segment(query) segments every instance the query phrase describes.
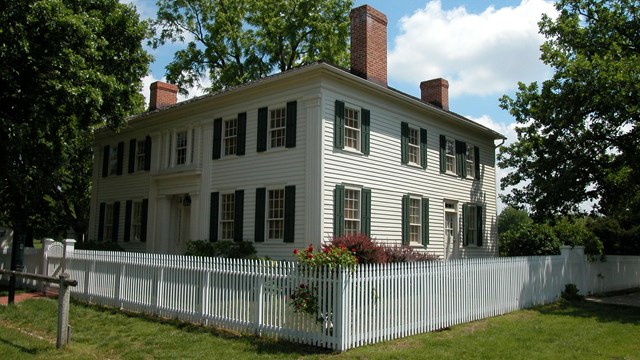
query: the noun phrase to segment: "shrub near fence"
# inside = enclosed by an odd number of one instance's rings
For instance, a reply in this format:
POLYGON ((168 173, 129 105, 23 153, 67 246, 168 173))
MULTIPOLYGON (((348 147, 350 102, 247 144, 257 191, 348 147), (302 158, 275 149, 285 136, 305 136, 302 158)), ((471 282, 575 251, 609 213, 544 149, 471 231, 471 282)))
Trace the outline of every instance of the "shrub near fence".
MULTIPOLYGON (((566 283, 575 283, 582 293, 640 287, 640 257, 609 257, 607 262, 587 262, 582 250, 565 248, 562 255, 552 256, 474 259, 433 262, 359 265, 354 271, 323 269, 312 272, 299 271, 295 263, 258 260, 241 260, 147 254, 86 251, 77 250, 67 255, 67 270, 79 283, 72 295, 79 299, 126 309, 220 326, 234 330, 257 333, 342 351, 355 347, 442 328, 557 300, 566 283), (318 310, 317 316, 293 311, 290 296, 300 283, 317 288, 318 310)), ((60 261, 60 257, 50 256, 50 262, 60 261)))

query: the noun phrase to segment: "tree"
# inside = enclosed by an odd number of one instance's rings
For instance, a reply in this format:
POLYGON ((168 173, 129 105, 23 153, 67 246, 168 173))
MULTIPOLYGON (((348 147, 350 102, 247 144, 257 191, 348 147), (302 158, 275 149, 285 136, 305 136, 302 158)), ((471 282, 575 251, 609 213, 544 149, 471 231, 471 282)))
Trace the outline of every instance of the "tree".
POLYGON ((510 230, 514 230, 519 228, 522 226, 527 225, 533 223, 526 211, 514 208, 515 207, 508 206, 502 210, 498 216, 497 222, 498 230, 498 234, 500 235, 510 230))
POLYGON ((187 89, 198 85, 200 79, 206 76, 212 81, 208 91, 213 92, 267 76, 275 70, 284 71, 320 60, 324 60, 345 66, 348 60, 347 52, 349 21, 348 15, 352 0, 273 0, 269 1, 251 0, 159 0, 157 16, 155 23, 156 36, 152 43, 155 49, 168 42, 187 42, 186 47, 176 52, 173 60, 167 67, 167 80, 178 85, 182 93, 187 93, 187 89))
POLYGON ((501 98, 501 107, 513 115, 518 124, 516 142, 501 149, 498 159, 500 167, 516 169, 500 181, 502 188, 517 186, 504 199, 509 205, 529 207, 533 218, 540 220, 559 214, 578 212, 580 204, 586 201, 595 201, 595 209, 605 215, 628 217, 629 222, 640 220, 640 138, 640 108, 638 101, 640 93, 640 5, 636 0, 561 0, 556 4, 559 14, 555 20, 544 14, 540 24, 540 31, 547 39, 541 48, 543 62, 554 69, 554 75, 540 86, 536 83, 527 85, 520 83, 515 99, 505 96, 501 98))
POLYGON ((0 18, 0 101, 3 105, 0 109, 0 167, 1 171, 0 201, 3 205, 2 222, 14 228, 15 235, 26 235, 28 239, 36 235, 52 235, 46 231, 63 231, 74 226, 77 232, 86 226, 90 167, 93 129, 104 124, 115 130, 125 123, 125 116, 142 109, 141 79, 147 72, 151 56, 143 50, 141 43, 149 34, 147 23, 140 21, 134 8, 114 0, 24 0, 4 2, 0 18))

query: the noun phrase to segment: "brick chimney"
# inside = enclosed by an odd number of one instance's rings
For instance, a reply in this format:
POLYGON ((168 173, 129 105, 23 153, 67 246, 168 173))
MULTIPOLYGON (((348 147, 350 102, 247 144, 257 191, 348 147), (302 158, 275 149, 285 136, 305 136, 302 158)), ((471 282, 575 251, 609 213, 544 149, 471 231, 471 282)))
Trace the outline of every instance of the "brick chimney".
POLYGON ((448 81, 442 78, 438 78, 430 80, 421 82, 420 86, 421 92, 421 99, 423 102, 432 104, 441 108, 448 111, 449 110, 448 95, 448 91, 449 85, 448 81))
POLYGON ((159 81, 156 81, 150 85, 150 89, 149 110, 152 111, 157 109, 161 109, 171 105, 176 104, 177 98, 178 87, 175 85, 159 81))
POLYGON ((359 7, 352 9, 350 13, 351 25, 351 72, 356 75, 381 85, 387 86, 387 18, 384 14, 366 4, 359 7))

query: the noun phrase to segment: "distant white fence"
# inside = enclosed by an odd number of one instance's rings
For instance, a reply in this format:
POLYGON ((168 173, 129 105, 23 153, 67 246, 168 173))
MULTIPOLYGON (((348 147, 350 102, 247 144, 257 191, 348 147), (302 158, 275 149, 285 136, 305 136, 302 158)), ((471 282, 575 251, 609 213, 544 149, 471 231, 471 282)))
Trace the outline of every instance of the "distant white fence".
MULTIPOLYGON (((608 256, 606 262, 587 262, 582 248, 567 248, 559 256, 469 259, 439 262, 361 265, 352 273, 347 270, 333 271, 326 269, 312 273, 304 272, 293 262, 256 260, 240 260, 149 254, 74 250, 67 253, 66 269, 79 283, 72 293, 75 298, 100 304, 223 327, 238 331, 258 333, 342 351, 350 348, 448 327, 453 325, 554 301, 568 283, 575 283, 582 293, 609 291, 640 286, 640 257, 622 256, 608 256), (290 295, 301 284, 313 288, 318 301, 318 311, 314 316, 293 312, 290 295)), ((45 256, 49 274, 60 265, 62 250, 45 256)))

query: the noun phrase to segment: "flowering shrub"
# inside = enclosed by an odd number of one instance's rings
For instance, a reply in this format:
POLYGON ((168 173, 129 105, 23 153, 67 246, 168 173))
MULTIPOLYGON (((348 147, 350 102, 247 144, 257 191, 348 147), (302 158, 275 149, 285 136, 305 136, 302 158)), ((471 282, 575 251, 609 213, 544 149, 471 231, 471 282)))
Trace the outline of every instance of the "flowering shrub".
POLYGON ((313 268, 325 266, 333 269, 339 266, 353 270, 358 263, 358 260, 353 252, 355 249, 349 249, 344 246, 340 246, 324 245, 321 252, 314 252, 313 245, 310 244, 308 247, 302 250, 295 249, 294 252, 298 264, 313 268))
POLYGON ((413 262, 430 261, 434 261, 439 259, 437 255, 430 253, 425 252, 417 251, 410 247, 406 246, 394 246, 392 247, 384 247, 384 251, 386 256, 387 262, 391 263, 402 262, 413 262))
POLYGON ((311 315, 315 315, 318 308, 317 288, 306 285, 302 283, 295 288, 293 292, 290 296, 291 302, 295 312, 299 312, 306 313, 311 315))
POLYGON ((360 263, 362 264, 377 263, 386 263, 386 255, 384 251, 384 247, 377 244, 366 234, 348 234, 338 237, 334 237, 327 246, 342 247, 352 250, 360 263))

